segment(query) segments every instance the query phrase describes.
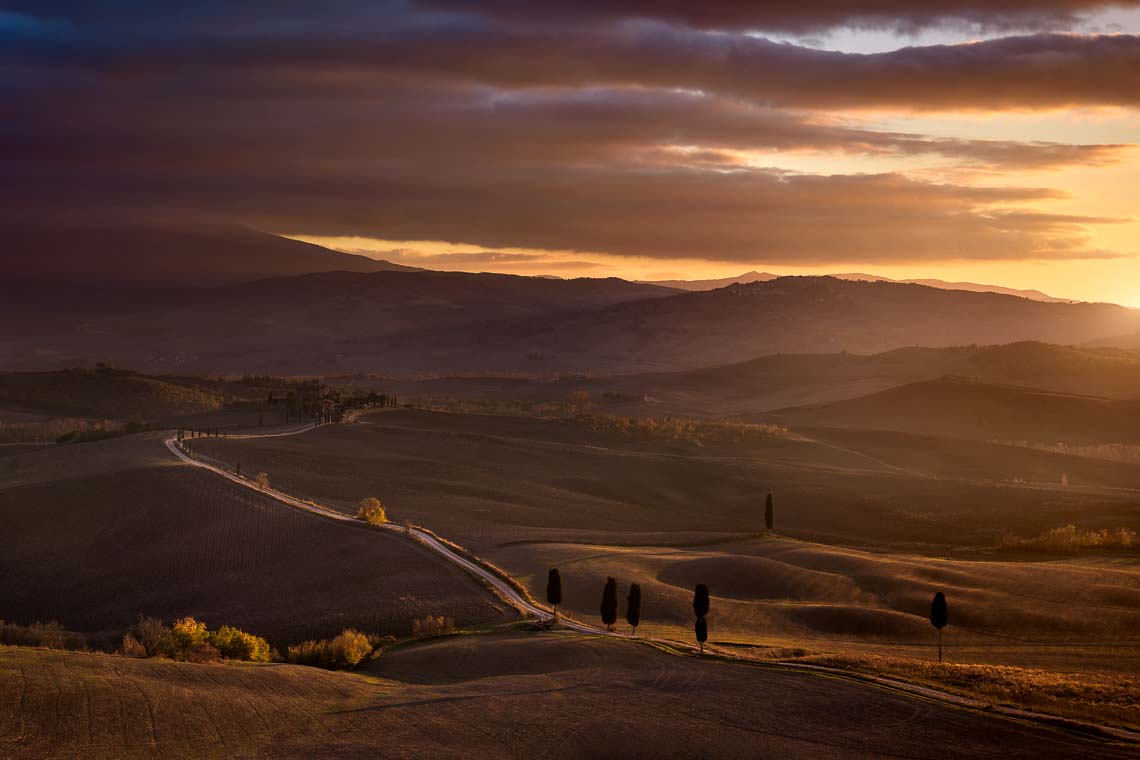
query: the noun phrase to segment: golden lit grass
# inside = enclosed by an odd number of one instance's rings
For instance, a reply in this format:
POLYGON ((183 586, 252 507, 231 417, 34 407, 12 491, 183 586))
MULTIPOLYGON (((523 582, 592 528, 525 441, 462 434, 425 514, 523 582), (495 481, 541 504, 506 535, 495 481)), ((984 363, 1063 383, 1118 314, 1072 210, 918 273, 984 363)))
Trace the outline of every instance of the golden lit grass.
POLYGON ((394 649, 373 662, 366 673, 336 673, 308 667, 238 663, 199 664, 0 647, 0 756, 16 758, 69 757, 497 757, 692 756, 816 758, 821 757, 868 758, 888 755, 943 760, 1008 757, 1127 757, 1126 751, 1024 723, 1010 722, 846 680, 663 653, 652 648, 599 637, 530 633, 446 638, 394 649))
MULTIPOLYGON (((300 436, 260 440, 206 440, 202 446, 214 455, 264 468, 283 489, 355 512, 358 495, 377 494, 397 520, 412 519, 460 543, 515 575, 541 600, 549 567, 561 569, 566 613, 595 623, 603 583, 612 574, 624 589, 640 582, 644 596, 642 632, 690 641, 693 585, 706 582, 713 594, 710 639, 826 651, 933 652, 934 632, 926 618, 933 593, 942 590, 949 597, 951 616, 946 645, 976 662, 1113 672, 1140 665, 1140 562, 1126 554, 1049 562, 948 560, 918 554, 952 551, 914 539, 967 543, 983 536, 990 547, 1009 529, 1028 535, 1081 518, 1136 524, 1135 506, 1117 497, 1110 501, 1063 489, 1022 489, 982 486, 971 480, 921 478, 899 472, 846 449, 773 438, 745 446, 699 447, 682 442, 641 441, 552 421, 398 410, 366 416, 360 425, 326 427, 300 436), (741 539, 762 532, 764 492, 775 491, 777 537, 741 539), (861 550, 823 544, 853 542, 857 536, 874 546, 861 550), (788 533, 821 541, 790 540, 788 533)), ((995 553, 972 549, 970 556, 1001 560, 995 553)), ((992 472, 1005 472, 1006 462, 991 462, 992 472)))
POLYGON ((627 547, 533 542, 501 548, 491 556, 531 585, 535 595, 541 597, 546 568, 559 567, 564 583, 564 610, 571 615, 594 621, 602 586, 608 576, 616 577, 622 590, 635 581, 641 585, 644 598, 643 627, 648 632, 658 625, 687 640, 690 636, 692 588, 699 582, 709 586, 714 602, 709 620, 711 640, 764 643, 774 639, 820 648, 863 643, 924 649, 934 642, 934 632, 926 618, 933 593, 943 591, 950 601, 951 625, 946 631, 947 646, 986 647, 996 652, 1034 646, 1131 648, 1140 654, 1140 607, 1140 571, 1133 562, 1090 560, 1042 563, 964 562, 826 546, 776 537, 702 547, 627 547))
POLYGON ((978 664, 940 663, 894 657, 843 654, 810 656, 796 660, 860 673, 898 679, 997 704, 1097 722, 1140 729, 1140 678, 1135 674, 1101 674, 1068 673, 1018 667, 978 664))

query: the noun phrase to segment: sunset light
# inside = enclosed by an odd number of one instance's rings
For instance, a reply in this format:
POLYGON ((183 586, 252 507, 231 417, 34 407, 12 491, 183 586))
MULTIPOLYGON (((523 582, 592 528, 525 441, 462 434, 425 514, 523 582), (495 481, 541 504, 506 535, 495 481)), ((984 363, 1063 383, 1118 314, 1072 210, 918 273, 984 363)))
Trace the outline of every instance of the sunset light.
POLYGON ((969 760, 1138 757, 1140 737, 1140 0, 5 0, 0 13, 0 758, 733 758, 969 760))

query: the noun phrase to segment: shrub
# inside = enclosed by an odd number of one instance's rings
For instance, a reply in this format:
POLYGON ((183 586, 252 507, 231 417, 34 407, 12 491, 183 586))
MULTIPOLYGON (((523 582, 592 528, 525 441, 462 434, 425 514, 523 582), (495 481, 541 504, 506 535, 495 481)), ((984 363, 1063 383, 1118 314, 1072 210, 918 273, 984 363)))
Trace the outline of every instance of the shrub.
POLYGON ((188 616, 175 621, 171 629, 174 647, 176 651, 184 651, 196 645, 208 643, 209 633, 205 624, 188 616))
POLYGON ((82 635, 64 629, 57 621, 51 621, 47 623, 36 622, 28 626, 22 626, 0 620, 0 644, 73 650, 85 648, 86 642, 82 635))
POLYGON ((123 656, 138 658, 142 659, 147 657, 147 653, 146 649, 143 645, 132 633, 128 632, 123 637, 120 652, 123 656))
POLYGON ((374 649, 373 640, 380 641, 375 637, 371 637, 353 629, 347 629, 332 640, 306 641, 301 644, 289 647, 287 659, 289 663, 320 667, 328 669, 344 669, 354 667, 370 655, 374 649))
POLYGON ((205 623, 196 620, 192 617, 185 617, 175 621, 171 629, 174 653, 175 659, 193 662, 207 662, 217 660, 222 656, 219 650, 210 643, 209 638, 210 634, 205 623))
POLYGON ((1005 536, 1001 542, 1001 548, 1053 551, 1067 553, 1076 553, 1085 549, 1108 548, 1128 548, 1136 544, 1136 531, 1124 526, 1113 531, 1107 529, 1093 530, 1082 530, 1071 524, 1066 526, 1049 530, 1033 538, 1022 538, 1010 535, 1005 536))
POLYGON ((384 525, 387 521, 386 512, 379 499, 373 497, 369 497, 361 500, 359 504, 358 517, 373 525, 384 525))
POLYGON ((172 630, 159 619, 140 615, 134 631, 134 636, 144 649, 146 657, 156 657, 160 656, 171 657, 174 653, 174 646, 172 630))
POLYGON ((267 472, 258 472, 255 477, 255 483, 261 490, 265 490, 269 488, 269 480, 267 472))
POLYGON ((231 626, 224 625, 209 634, 209 644, 218 650, 222 657, 230 659, 258 662, 268 662, 270 658, 270 649, 268 643, 265 639, 240 630, 231 626))
POLYGON ((436 636, 454 632, 455 628, 455 624, 454 619, 450 617, 428 615, 420 619, 414 620, 412 624, 412 635, 419 637, 436 636))

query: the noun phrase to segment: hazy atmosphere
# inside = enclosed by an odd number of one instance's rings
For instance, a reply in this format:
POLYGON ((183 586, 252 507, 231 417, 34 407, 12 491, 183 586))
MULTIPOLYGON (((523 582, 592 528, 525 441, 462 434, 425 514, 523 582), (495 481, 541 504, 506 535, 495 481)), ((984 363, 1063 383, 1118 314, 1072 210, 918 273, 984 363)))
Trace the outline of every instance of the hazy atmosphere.
POLYGON ((764 3, 615 3, 300 2, 285 6, 252 2, 5 3, 0 15, 4 70, 3 203, 7 215, 104 221, 127 213, 160 219, 223 220, 427 268, 659 280, 730 276, 755 267, 782 274, 866 271, 894 278, 929 277, 1032 287, 1066 298, 1140 305, 1135 186, 1139 185, 1140 11, 1129 3, 1011 1, 764 3))
POLYGON ((0 538, 0 758, 397 757, 1129 758, 1140 752, 1140 23, 1140 2, 997 0, 754 2, 655 0, 0 1, 0 538))

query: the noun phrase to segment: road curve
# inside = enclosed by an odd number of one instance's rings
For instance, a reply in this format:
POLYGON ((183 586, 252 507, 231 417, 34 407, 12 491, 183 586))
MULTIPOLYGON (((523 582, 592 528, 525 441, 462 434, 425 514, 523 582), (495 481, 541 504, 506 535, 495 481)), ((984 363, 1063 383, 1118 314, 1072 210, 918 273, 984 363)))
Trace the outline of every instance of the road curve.
MULTIPOLYGON (((530 602, 509 583, 491 571, 459 554, 433 535, 413 525, 410 529, 389 523, 378 527, 394 532, 407 535, 453 564, 457 565, 484 583, 505 601, 527 616, 539 621, 550 621, 553 616, 551 612, 530 602)), ((182 448, 175 436, 165 440, 165 446, 181 461, 217 474, 238 485, 270 496, 292 507, 335 520, 348 523, 359 523, 359 519, 338 511, 306 500, 302 500, 270 487, 263 489, 253 482, 213 464, 193 457, 182 448)), ((292 430, 262 435, 248 434, 227 437, 243 439, 294 435, 311 430, 311 425, 292 430)), ((574 621, 562 619, 561 626, 584 633, 607 633, 599 629, 574 621)))
MULTIPOLYGON (((759 663, 742 659, 750 664, 855 680, 900 692, 922 699, 935 700, 956 706, 1050 726, 1088 736, 1131 744, 1140 744, 1140 733, 1121 728, 1053 716, 990 703, 892 679, 854 674, 838 669, 802 663, 759 663)), ((512 585, 487 568, 459 554, 434 535, 419 528, 385 524, 381 528, 407 535, 448 561, 459 566, 481 581, 499 597, 528 617, 540 622, 552 621, 553 616, 551 611, 533 604, 512 585)), ((270 487, 262 489, 255 483, 213 464, 192 457, 184 451, 175 437, 165 439, 166 448, 181 461, 217 474, 238 485, 268 495, 289 506, 341 522, 359 524, 359 519, 336 510, 294 497, 270 487)), ((562 628, 588 634, 629 637, 560 616, 559 624, 562 628)), ((290 436, 313 430, 314 426, 307 425, 274 433, 229 435, 230 440, 290 436)), ((676 647, 680 642, 642 638, 676 647)), ((738 659, 719 655, 719 659, 738 659)))

